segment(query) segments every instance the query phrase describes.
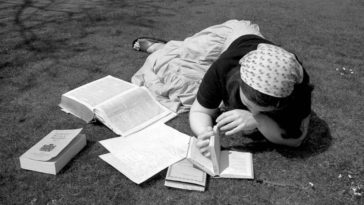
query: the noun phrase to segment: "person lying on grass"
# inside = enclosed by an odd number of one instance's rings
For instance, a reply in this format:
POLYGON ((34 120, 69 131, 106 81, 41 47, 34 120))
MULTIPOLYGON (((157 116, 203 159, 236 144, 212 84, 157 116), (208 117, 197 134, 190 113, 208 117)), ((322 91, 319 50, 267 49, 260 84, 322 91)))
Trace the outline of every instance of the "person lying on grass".
MULTIPOLYGON (((311 110, 311 95, 313 88, 309 81, 309 76, 296 56, 292 53, 278 46, 264 38, 256 24, 252 24, 248 21, 231 20, 219 25, 210 27, 188 38, 179 45, 181 52, 176 58, 180 57, 185 62, 190 62, 194 64, 211 62, 199 86, 196 98, 191 108, 189 116, 190 125, 192 130, 198 138, 197 146, 205 156, 209 156, 208 148, 209 138, 214 135, 212 127, 216 125, 220 132, 228 136, 238 133, 243 133, 259 132, 269 141, 276 144, 294 147, 300 146, 307 133, 311 110), (217 48, 211 45, 222 44, 217 48)), ((158 50, 164 49, 169 42, 156 39, 142 37, 133 42, 134 49, 152 53, 158 50)))

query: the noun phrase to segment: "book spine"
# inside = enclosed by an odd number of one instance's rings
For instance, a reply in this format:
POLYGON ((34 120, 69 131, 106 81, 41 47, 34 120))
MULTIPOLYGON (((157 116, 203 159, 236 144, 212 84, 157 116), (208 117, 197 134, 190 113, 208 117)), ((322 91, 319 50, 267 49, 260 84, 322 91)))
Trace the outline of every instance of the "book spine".
POLYGON ((71 146, 63 153, 61 153, 65 155, 55 162, 55 170, 57 174, 66 164, 82 150, 82 148, 86 146, 87 142, 86 137, 84 134, 80 134, 75 140, 75 142, 71 144, 71 146))

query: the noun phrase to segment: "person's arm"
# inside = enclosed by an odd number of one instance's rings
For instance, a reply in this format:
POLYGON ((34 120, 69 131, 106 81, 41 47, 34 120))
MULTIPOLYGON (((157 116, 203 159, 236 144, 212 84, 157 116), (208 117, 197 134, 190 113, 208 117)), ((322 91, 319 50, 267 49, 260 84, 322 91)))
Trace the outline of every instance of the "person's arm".
POLYGON ((295 139, 288 139, 282 138, 282 134, 286 133, 285 132, 284 130, 280 128, 276 122, 267 116, 263 114, 259 114, 254 116, 257 122, 257 126, 258 130, 262 133, 265 138, 271 142, 277 144, 284 145, 292 147, 299 147, 306 136, 308 128, 309 118, 310 120, 310 115, 304 119, 303 120, 301 124, 302 135, 299 138, 295 139))
POLYGON ((206 132, 206 128, 209 127, 213 127, 213 120, 216 116, 218 110, 217 108, 213 109, 210 109, 203 106, 199 103, 197 99, 196 99, 193 104, 190 111, 189 116, 189 120, 191 129, 193 132, 197 137, 203 133, 206 132))
POLYGON ((201 153, 206 157, 210 157, 210 153, 208 149, 209 141, 210 138, 213 134, 213 120, 218 110, 217 108, 215 109, 209 109, 203 106, 199 103, 197 99, 196 99, 193 104, 190 111, 189 118, 190 126, 192 130, 196 136, 198 140, 196 144, 196 145, 201 153))

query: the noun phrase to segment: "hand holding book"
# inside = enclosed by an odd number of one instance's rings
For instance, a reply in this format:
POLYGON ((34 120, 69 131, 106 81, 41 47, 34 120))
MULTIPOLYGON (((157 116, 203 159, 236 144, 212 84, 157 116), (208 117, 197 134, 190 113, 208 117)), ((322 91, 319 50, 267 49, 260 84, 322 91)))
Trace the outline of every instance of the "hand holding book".
POLYGON ((220 140, 220 135, 216 126, 215 126, 212 134, 208 139, 208 146, 207 146, 210 157, 208 158, 201 153, 201 151, 197 145, 198 139, 192 137, 190 143, 189 149, 187 155, 187 159, 196 166, 203 170, 208 174, 215 177, 226 178, 253 178, 253 167, 252 154, 247 152, 239 152, 227 150, 221 151, 220 140))
POLYGON ((199 150, 204 156, 209 158, 211 156, 210 154, 209 147, 209 143, 211 136, 215 135, 214 134, 213 130, 209 125, 204 132, 198 136, 197 140, 196 145, 199 150))

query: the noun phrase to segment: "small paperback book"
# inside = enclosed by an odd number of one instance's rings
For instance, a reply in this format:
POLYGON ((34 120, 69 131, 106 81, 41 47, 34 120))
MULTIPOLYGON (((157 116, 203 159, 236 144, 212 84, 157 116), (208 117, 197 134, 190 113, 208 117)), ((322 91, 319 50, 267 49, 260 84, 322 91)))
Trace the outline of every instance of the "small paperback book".
POLYGON ((86 144, 86 136, 80 133, 82 129, 72 129, 70 130, 54 130, 51 132, 41 140, 22 155, 20 157, 20 167, 24 169, 56 175, 86 144))
POLYGON ((59 105, 63 111, 70 113, 82 119, 87 122, 97 119, 109 128, 114 132, 119 135, 125 136, 142 129, 158 121, 165 122, 177 115, 160 104, 145 87, 140 87, 126 81, 111 76, 107 76, 89 83, 74 89, 62 95, 60 104, 59 105))
POLYGON ((170 166, 169 167, 167 173, 165 182, 165 186, 182 189, 200 191, 205 191, 206 181, 206 172, 205 172, 200 169, 196 167, 189 161, 186 158, 170 166))
POLYGON ((214 136, 211 136, 209 144, 209 150, 212 158, 208 158, 202 155, 196 146, 197 139, 192 137, 190 143, 189 149, 188 150, 187 159, 196 166, 203 170, 213 177, 228 178, 239 178, 254 179, 252 154, 248 152, 242 152, 227 150, 222 151, 220 144, 220 136, 217 128, 214 126, 214 136))

